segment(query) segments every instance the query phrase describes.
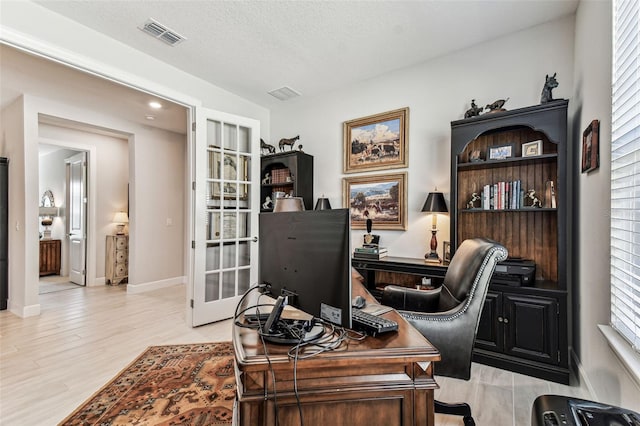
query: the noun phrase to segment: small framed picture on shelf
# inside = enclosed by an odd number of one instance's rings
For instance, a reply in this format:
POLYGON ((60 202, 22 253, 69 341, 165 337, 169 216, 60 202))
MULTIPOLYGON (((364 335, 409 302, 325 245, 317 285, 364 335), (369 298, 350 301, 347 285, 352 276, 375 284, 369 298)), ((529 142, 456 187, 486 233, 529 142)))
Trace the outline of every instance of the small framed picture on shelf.
POLYGON ((443 261, 446 263, 450 262, 451 258, 450 242, 448 241, 444 241, 443 244, 443 261))
POLYGON ((538 140, 522 144, 522 157, 530 157, 542 155, 542 140, 538 140))
POLYGON ((514 144, 513 143, 497 146, 493 146, 488 148, 487 157, 490 160, 500 160, 509 158, 513 157, 514 151, 514 144))

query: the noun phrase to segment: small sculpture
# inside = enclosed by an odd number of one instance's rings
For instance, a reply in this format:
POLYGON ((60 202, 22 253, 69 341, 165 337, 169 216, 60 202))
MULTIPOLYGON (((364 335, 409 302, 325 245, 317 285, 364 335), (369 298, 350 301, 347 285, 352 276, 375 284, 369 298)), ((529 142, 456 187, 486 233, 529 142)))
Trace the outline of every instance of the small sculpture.
POLYGON ((469 155, 469 161, 473 163, 481 162, 485 160, 482 159, 482 151, 480 150, 472 150, 469 155))
POLYGON ((263 209, 268 209, 272 208, 272 200, 270 196, 267 196, 264 203, 262 205, 263 209))
POLYGON ((556 72, 554 75, 550 77, 546 74, 545 83, 542 90, 540 103, 542 104, 553 101, 552 93, 552 89, 556 88, 559 84, 556 79, 556 72))
POLYGON ((274 146, 266 143, 262 138, 260 139, 261 145, 261 151, 267 150, 267 154, 272 154, 276 152, 276 150, 274 146))
POLYGON ((303 145, 301 144, 298 145, 298 150, 301 152, 303 152, 303 145))
POLYGON ((270 182, 271 178, 269 173, 266 173, 261 183, 266 185, 271 183, 270 182))
POLYGON ((475 202, 480 200, 481 198, 478 194, 477 192, 474 192, 473 191, 471 200, 467 203, 467 209, 472 209, 476 208, 475 206, 475 202))
POLYGON ((486 105, 485 109, 490 113, 491 112, 496 112, 505 111, 507 110, 503 108, 503 106, 509 99, 510 98, 504 99, 497 100, 491 104, 486 105))
POLYGON ((543 206, 542 205, 541 201, 536 195, 536 193, 534 189, 529 189, 526 194, 526 198, 527 198, 531 200, 531 205, 530 203, 529 207, 535 207, 539 208, 543 206))
POLYGON ((464 115, 465 119, 477 116, 483 111, 483 107, 478 107, 475 103, 475 99, 472 99, 471 104, 471 108, 466 111, 464 115))
POLYGON ((299 135, 292 138, 286 139, 284 138, 279 141, 279 148, 281 152, 284 151, 284 147, 288 145, 291 151, 292 149, 293 151, 293 146, 295 142, 299 140, 299 135))
POLYGON ((365 247, 372 247, 379 246, 380 235, 371 234, 373 222, 369 217, 369 213, 368 210, 364 210, 364 215, 367 219, 366 220, 366 225, 367 233, 363 237, 363 242, 365 247))

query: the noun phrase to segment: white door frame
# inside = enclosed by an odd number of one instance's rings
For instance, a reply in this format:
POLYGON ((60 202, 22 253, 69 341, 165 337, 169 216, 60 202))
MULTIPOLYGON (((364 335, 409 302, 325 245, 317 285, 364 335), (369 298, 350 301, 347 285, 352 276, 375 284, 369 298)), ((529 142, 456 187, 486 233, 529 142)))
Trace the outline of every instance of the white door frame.
MULTIPOLYGON (((128 87, 155 95, 188 108, 188 123, 193 123, 195 119, 195 108, 202 105, 202 101, 170 88, 141 77, 107 65, 82 55, 63 49, 56 45, 46 41, 36 39, 30 36, 4 26, 0 32, 0 42, 4 43, 27 53, 60 63, 128 87)), ((187 199, 185 206, 185 213, 184 266, 187 283, 187 294, 193 282, 193 254, 191 248, 191 242, 193 238, 193 195, 190 189, 195 176, 193 161, 194 155, 194 133, 187 131, 187 160, 185 178, 185 188, 187 199)), ((37 206, 26 205, 24 222, 29 218, 37 216, 37 206)), ((186 312, 186 320, 187 324, 192 324, 192 312, 188 294, 185 300, 186 312)), ((40 311, 39 306, 31 308, 25 307, 23 316, 39 315, 40 311)), ((24 280, 25 292, 32 291, 37 296, 37 285, 29 290, 28 280, 24 280)), ((95 270, 95 247, 93 257, 93 267, 95 270)), ((90 179, 95 182, 95 178, 90 179)))

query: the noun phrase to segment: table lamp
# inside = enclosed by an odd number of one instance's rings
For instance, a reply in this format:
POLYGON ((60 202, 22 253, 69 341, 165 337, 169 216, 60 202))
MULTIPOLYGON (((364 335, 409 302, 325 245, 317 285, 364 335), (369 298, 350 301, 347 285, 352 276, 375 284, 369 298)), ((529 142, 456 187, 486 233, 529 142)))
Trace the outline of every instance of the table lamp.
POLYGON ((283 212, 304 211, 305 209, 304 203, 302 197, 280 197, 276 198, 273 212, 283 212))
POLYGON ((325 198, 324 195, 322 197, 318 198, 314 210, 330 210, 331 206, 328 198, 325 198))
POLYGON ((118 211, 120 212, 116 212, 113 218, 112 222, 116 224, 117 225, 116 230, 116 235, 124 235, 124 228, 125 224, 129 222, 127 213, 126 212, 118 211))
POLYGON ((448 209, 442 192, 438 192, 436 187, 435 192, 430 192, 422 208, 421 212, 428 212, 432 213, 432 227, 431 231, 432 235, 430 243, 430 252, 424 255, 427 262, 441 263, 441 260, 437 253, 437 240, 436 235, 438 230, 437 227, 437 217, 438 213, 447 213, 448 209))
POLYGON ((43 235, 43 240, 47 240, 51 239, 51 232, 50 227, 53 222, 53 217, 59 216, 59 209, 56 207, 48 207, 40 206, 39 209, 39 217, 41 217, 41 224, 44 228, 43 235))

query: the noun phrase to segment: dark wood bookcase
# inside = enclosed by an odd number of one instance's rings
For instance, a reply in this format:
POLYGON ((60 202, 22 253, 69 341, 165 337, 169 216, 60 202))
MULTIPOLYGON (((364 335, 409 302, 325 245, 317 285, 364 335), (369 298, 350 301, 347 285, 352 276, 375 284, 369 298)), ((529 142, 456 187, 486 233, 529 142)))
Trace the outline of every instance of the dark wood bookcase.
POLYGON ((492 113, 451 122, 451 255, 464 239, 485 236, 501 243, 509 250, 509 256, 533 260, 536 265, 535 282, 529 286, 491 283, 482 314, 474 351, 474 361, 562 383, 569 383, 569 345, 571 333, 570 306, 572 248, 571 241, 572 190, 571 185, 575 153, 567 144, 567 100, 558 100, 548 103, 509 111, 492 113), (468 204, 474 192, 480 194, 487 185, 518 181, 523 192, 533 189, 541 202, 541 207, 528 207, 525 198, 511 184, 507 192, 521 200, 519 205, 508 205, 501 209, 485 209, 477 201, 472 209, 468 204), (489 147, 511 146, 511 156, 503 159, 489 159, 489 147), (541 141, 541 155, 523 157, 522 145, 534 141, 541 141), (553 182, 555 203, 551 204, 551 182, 553 182), (471 160, 478 152, 482 157, 481 162, 471 160))
MULTIPOLYGON (((306 210, 311 210, 314 208, 313 201, 313 156, 300 151, 289 151, 281 153, 274 154, 261 157, 261 179, 263 183, 261 185, 261 204, 265 202, 267 196, 272 197, 273 192, 283 192, 288 195, 302 197, 306 210), (270 176, 265 184, 264 179, 266 175, 270 176)), ((273 205, 269 208, 261 208, 261 211, 266 212, 273 210, 273 205)), ((271 201, 275 202, 275 198, 271 201)))

